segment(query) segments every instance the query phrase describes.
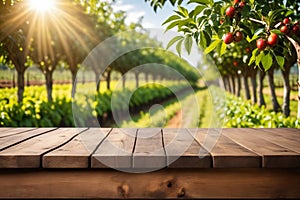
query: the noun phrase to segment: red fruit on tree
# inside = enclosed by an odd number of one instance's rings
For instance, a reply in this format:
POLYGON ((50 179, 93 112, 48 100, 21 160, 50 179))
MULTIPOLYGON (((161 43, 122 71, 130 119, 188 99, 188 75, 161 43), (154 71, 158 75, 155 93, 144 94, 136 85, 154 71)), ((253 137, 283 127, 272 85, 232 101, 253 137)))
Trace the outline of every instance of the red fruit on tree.
POLYGON ((238 4, 240 1, 241 0, 234 0, 234 4, 238 4))
POLYGON ((289 18, 284 18, 283 21, 284 24, 289 24, 290 21, 289 18))
POLYGON ((238 31, 234 34, 234 41, 238 42, 242 40, 243 39, 243 35, 242 32, 238 31))
POLYGON ((237 61, 233 61, 233 65, 236 67, 238 67, 239 63, 237 61))
POLYGON ((245 6, 245 2, 243 1, 239 3, 239 7, 242 8, 245 6))
POLYGON ((251 51, 250 47, 247 47, 246 50, 247 53, 250 53, 251 51))
POLYGON ((298 34, 299 30, 299 26, 298 25, 294 25, 292 28, 292 32, 295 34, 298 34))
POLYGON ((277 44, 278 40, 278 35, 274 33, 271 33, 268 38, 267 41, 268 45, 273 46, 277 44))
POLYGON ((266 48, 267 44, 265 40, 261 38, 257 40, 256 43, 258 49, 260 50, 264 50, 266 48))
POLYGON ((231 17, 229 18, 233 18, 235 14, 235 10, 234 7, 231 6, 227 8, 226 11, 226 16, 231 17))
POLYGON ((228 33, 224 35, 223 40, 225 44, 229 44, 233 42, 234 38, 233 34, 232 33, 228 33))
POLYGON ((289 28, 288 27, 284 25, 284 26, 281 27, 280 30, 282 33, 287 34, 288 34, 289 30, 289 28))

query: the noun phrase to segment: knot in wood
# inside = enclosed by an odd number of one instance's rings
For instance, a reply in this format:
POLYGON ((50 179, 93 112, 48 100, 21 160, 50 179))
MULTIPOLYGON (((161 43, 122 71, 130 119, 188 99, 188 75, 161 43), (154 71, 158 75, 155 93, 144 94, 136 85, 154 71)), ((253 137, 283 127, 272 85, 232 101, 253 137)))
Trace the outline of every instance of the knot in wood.
POLYGON ((184 197, 185 195, 185 190, 182 186, 181 188, 179 188, 177 195, 177 197, 184 197))
POLYGON ((118 191, 121 196, 125 198, 128 197, 129 193, 129 186, 126 184, 122 184, 122 185, 118 187, 118 191))

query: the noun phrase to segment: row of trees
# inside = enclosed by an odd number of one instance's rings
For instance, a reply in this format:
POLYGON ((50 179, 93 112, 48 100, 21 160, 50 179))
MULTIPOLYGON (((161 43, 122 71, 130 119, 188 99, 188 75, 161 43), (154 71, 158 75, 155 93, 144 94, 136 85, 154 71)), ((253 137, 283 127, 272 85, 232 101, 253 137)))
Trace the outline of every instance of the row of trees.
MULTIPOLYGON (((66 64, 72 75, 72 82, 74 83, 78 71, 82 67, 89 68, 94 71, 97 86, 96 90, 99 91, 100 87, 100 78, 104 78, 107 82, 108 89, 110 89, 111 72, 114 70, 119 72, 123 75, 138 65, 145 63, 157 63, 166 64, 179 71, 179 73, 184 74, 187 79, 195 82, 198 78, 196 71, 191 69, 188 63, 179 60, 172 54, 166 58, 167 52, 162 53, 153 50, 153 48, 161 48, 161 44, 150 38, 148 34, 142 27, 140 23, 125 25, 126 13, 122 11, 114 11, 111 3, 104 1, 62 0, 56 2, 55 7, 43 12, 33 9, 28 0, 21 0, 17 1, 7 0, 0 1, 0 61, 15 68, 17 72, 18 101, 22 103, 25 84, 24 75, 29 66, 35 65, 42 71, 45 76, 48 98, 52 102, 53 73, 62 62, 66 64), (84 60, 95 47, 102 41, 120 32, 131 30, 131 35, 118 35, 117 39, 100 54, 95 55, 96 63, 85 62, 88 66, 81 66, 84 60), (101 60, 107 60, 111 53, 129 48, 128 45, 139 47, 144 46, 151 46, 152 48, 136 50, 123 56, 112 62, 107 66, 102 65, 101 60), (136 33, 137 37, 132 35, 136 33)), ((163 74, 160 70, 154 68, 146 72, 135 71, 137 87, 140 73, 145 73, 147 81, 150 74, 154 77, 161 76, 161 78, 173 78, 163 74)), ((73 93, 76 89, 73 83, 73 93)), ((123 84, 125 87, 125 75, 124 78, 123 84)))
MULTIPOLYGON (((274 81, 274 71, 280 68, 284 82, 284 101, 282 109, 285 115, 289 117, 290 111, 290 94, 291 88, 289 79, 291 67, 297 63, 300 71, 300 34, 299 30, 300 6, 300 1, 284 0, 261 1, 247 0, 226 0, 222 1, 206 0, 190 0, 187 2, 195 5, 191 11, 182 6, 182 0, 169 0, 173 5, 178 4, 178 8, 173 15, 168 18, 165 22, 168 30, 176 27, 178 31, 184 34, 185 38, 194 38, 201 47, 205 49, 205 53, 210 54, 213 58, 220 71, 227 89, 240 96, 241 79, 243 79, 247 99, 251 99, 248 80, 250 77, 253 90, 253 102, 259 102, 259 105, 265 105, 262 91, 263 87, 263 81, 266 75, 268 76, 274 110, 277 111, 281 110, 276 97, 274 81), (256 93, 257 85, 256 78, 259 73, 258 98, 256 93)), ((165 4, 168 0, 149 0, 155 10, 165 4)), ((300 86, 298 82, 299 87, 298 118, 300 118, 300 86)), ((178 39, 178 44, 184 39, 178 39)), ((192 47, 188 45, 187 50, 192 47)))

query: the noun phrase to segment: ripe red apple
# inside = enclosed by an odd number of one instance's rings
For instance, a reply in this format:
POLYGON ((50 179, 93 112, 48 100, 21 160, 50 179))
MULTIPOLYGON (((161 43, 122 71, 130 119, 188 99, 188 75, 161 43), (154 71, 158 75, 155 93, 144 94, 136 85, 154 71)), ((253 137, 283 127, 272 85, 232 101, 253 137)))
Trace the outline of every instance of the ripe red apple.
POLYGON ((239 63, 237 61, 233 61, 233 65, 236 67, 238 67, 239 63))
POLYGON ((294 25, 292 28, 292 32, 295 34, 298 34, 299 30, 299 26, 298 25, 294 25))
POLYGON ((289 24, 290 21, 289 18, 284 18, 283 21, 284 24, 289 24))
POLYGON ((237 42, 241 41, 243 39, 243 35, 242 32, 238 31, 234 34, 234 41, 237 42))
POLYGON ((239 3, 239 7, 242 8, 245 6, 245 2, 243 1, 239 3))
POLYGON ((235 10, 234 7, 231 6, 227 8, 226 11, 226 16, 231 17, 229 18, 233 18, 235 14, 235 10))
POLYGON ((273 46, 277 44, 278 40, 278 35, 274 33, 271 33, 268 38, 267 41, 268 45, 273 46))
POLYGON ((251 51, 250 47, 247 47, 246 50, 247 53, 250 53, 251 51))
POLYGON ((282 33, 287 34, 288 34, 289 30, 289 28, 288 27, 284 25, 284 26, 281 27, 280 30, 282 33))
POLYGON ((238 4, 240 1, 241 0, 234 0, 234 4, 238 4))
POLYGON ((225 44, 229 44, 233 42, 234 38, 233 34, 232 33, 228 33, 224 35, 223 40, 225 43, 225 44))
POLYGON ((261 38, 257 40, 256 43, 258 49, 260 50, 264 50, 266 48, 267 44, 265 40, 261 38))

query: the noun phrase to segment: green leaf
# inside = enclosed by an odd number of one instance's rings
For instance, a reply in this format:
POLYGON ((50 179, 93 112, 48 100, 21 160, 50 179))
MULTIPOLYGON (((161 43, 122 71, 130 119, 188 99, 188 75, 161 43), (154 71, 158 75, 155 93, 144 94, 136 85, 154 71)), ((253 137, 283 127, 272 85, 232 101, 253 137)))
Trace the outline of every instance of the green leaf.
POLYGON ((259 66, 259 64, 261 61, 261 60, 265 55, 263 51, 262 50, 258 56, 256 56, 255 61, 256 66, 259 66))
POLYGON ((275 57, 278 64, 282 69, 284 66, 285 61, 284 57, 280 56, 277 56, 275 57))
POLYGON ((220 55, 221 57, 224 53, 225 54, 227 47, 227 45, 223 42, 222 42, 220 50, 220 55))
POLYGON ((217 46, 222 40, 219 39, 214 41, 205 49, 204 53, 207 54, 214 50, 217 46))
POLYGON ((162 25, 166 25, 165 24, 175 20, 179 19, 181 18, 177 15, 173 15, 171 16, 165 21, 164 21, 162 25))
POLYGON ((181 20, 177 20, 175 21, 170 24, 169 25, 166 29, 166 31, 167 31, 178 25, 181 20))
POLYGON ((185 38, 182 36, 177 36, 175 37, 169 41, 169 42, 166 48, 169 49, 170 47, 171 46, 176 42, 179 40, 183 40, 185 38))
POLYGON ((181 6, 178 6, 178 9, 180 13, 181 13, 186 17, 188 17, 189 14, 187 9, 181 6))
POLYGON ((203 11, 206 7, 205 5, 198 5, 194 10, 194 11, 193 15, 196 16, 203 11))
POLYGON ((186 51, 187 49, 188 54, 190 54, 192 48, 193 40, 192 36, 187 36, 185 39, 184 43, 185 47, 186 51))
POLYGON ((261 28, 257 29, 254 33, 254 35, 258 36, 263 33, 265 33, 265 28, 261 28))
POLYGON ((269 70, 273 63, 272 62, 272 56, 269 52, 268 54, 264 56, 261 58, 261 62, 265 70, 265 71, 269 70))
POLYGON ((278 35, 281 35, 283 33, 281 31, 277 29, 274 29, 269 32, 274 33, 278 35))
POLYGON ((203 49, 206 48, 207 43, 204 31, 201 31, 200 34, 200 45, 203 49))
POLYGON ((183 40, 181 40, 177 43, 176 48, 176 49, 180 57, 181 57, 182 44, 183 40))
POLYGON ((248 65, 250 66, 256 59, 256 54, 258 50, 258 48, 256 48, 256 49, 252 51, 252 57, 251 57, 248 65))
POLYGON ((204 5, 211 5, 214 3, 210 0, 191 0, 187 2, 189 3, 188 4, 192 3, 196 3, 204 5))

